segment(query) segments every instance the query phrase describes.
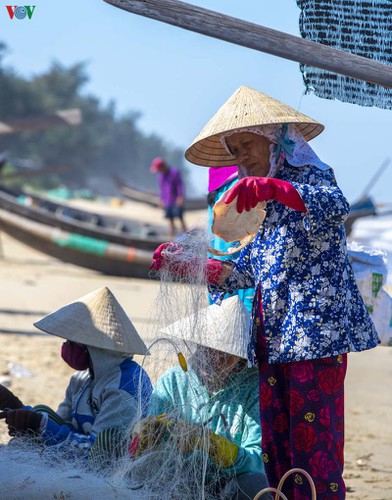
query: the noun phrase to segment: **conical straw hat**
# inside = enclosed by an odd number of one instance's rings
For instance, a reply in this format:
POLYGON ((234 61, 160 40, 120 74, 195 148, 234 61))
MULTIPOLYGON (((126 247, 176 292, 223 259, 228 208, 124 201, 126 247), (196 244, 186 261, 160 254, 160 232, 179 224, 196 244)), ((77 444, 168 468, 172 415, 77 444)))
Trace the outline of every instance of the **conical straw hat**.
POLYGON ((247 359, 247 349, 249 333, 249 327, 250 315, 243 303, 237 295, 223 300, 220 306, 214 304, 202 309, 195 314, 182 319, 161 330, 163 334, 186 341, 192 342, 247 359))
POLYGON ((261 92, 245 86, 241 86, 234 93, 210 120, 202 130, 185 153, 185 157, 190 162, 202 166, 215 167, 232 165, 236 162, 235 158, 228 153, 220 141, 221 134, 238 129, 258 126, 288 124, 295 124, 307 141, 311 140, 323 131, 324 126, 318 122, 283 103, 261 92))
POLYGON ((142 355, 147 353, 146 346, 123 309, 111 291, 105 286, 94 291, 46 316, 33 325, 39 329, 47 333, 51 334, 89 346, 125 353, 142 355))

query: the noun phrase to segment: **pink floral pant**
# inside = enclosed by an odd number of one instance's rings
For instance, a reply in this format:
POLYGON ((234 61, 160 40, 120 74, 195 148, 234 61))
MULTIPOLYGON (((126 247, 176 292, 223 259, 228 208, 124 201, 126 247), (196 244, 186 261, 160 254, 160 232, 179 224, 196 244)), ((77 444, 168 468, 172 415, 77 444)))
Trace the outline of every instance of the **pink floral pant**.
MULTIPOLYGON (((343 450, 344 446, 344 381, 347 365, 347 354, 335 357, 281 364, 269 364, 264 361, 259 360, 260 392, 260 407, 262 427, 262 447, 265 466, 270 486, 277 487, 279 481, 285 472, 292 468, 301 468, 306 470, 312 477, 316 486, 318 500, 341 500, 345 498, 345 486, 342 476, 344 464, 343 450)), ((288 478, 283 491, 290 500, 310 500, 311 490, 305 477, 299 474, 294 474, 288 478)))

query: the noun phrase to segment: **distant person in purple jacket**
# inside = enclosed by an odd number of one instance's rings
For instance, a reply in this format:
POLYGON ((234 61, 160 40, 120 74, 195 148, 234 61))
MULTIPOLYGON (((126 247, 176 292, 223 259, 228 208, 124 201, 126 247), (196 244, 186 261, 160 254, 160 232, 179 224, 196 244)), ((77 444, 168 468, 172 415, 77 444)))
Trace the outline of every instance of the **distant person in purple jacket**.
POLYGON ((176 233, 175 218, 179 219, 181 225, 181 229, 184 233, 186 230, 186 225, 183 218, 184 210, 184 187, 181 174, 177 169, 170 167, 162 158, 158 157, 152 161, 150 171, 157 174, 157 177, 159 189, 160 203, 164 211, 164 216, 169 220, 170 228, 170 236, 174 237, 176 233))

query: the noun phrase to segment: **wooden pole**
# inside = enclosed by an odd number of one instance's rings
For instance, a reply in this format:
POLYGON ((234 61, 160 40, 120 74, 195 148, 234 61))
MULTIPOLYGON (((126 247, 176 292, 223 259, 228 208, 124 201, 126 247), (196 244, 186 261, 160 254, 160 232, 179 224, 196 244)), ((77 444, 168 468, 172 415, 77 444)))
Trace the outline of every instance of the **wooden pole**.
POLYGON ((103 0, 109 4, 132 13, 137 14, 232 43, 325 70, 383 86, 392 89, 392 67, 367 58, 356 55, 308 40, 213 11, 175 0, 103 0))
POLYGON ((73 109, 58 111, 51 115, 35 116, 31 117, 17 118, 0 121, 0 134, 10 134, 27 131, 34 131, 61 126, 73 126, 78 125, 82 122, 82 117, 80 109, 73 109))
POLYGON ((367 198, 370 191, 373 187, 376 182, 381 176, 385 169, 387 168, 391 161, 391 159, 387 157, 373 176, 365 188, 362 194, 359 199, 361 200, 367 198))

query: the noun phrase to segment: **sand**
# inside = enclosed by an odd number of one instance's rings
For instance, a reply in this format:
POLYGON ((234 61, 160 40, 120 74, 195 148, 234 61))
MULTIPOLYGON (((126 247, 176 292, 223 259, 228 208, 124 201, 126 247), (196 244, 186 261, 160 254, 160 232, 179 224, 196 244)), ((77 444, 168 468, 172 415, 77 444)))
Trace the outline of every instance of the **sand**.
MULTIPOLYGON (((101 286, 109 286, 146 340, 155 329, 149 318, 160 285, 156 281, 108 277, 95 272, 59 262, 18 243, 1 233, 1 247, 3 256, 0 260, 0 275, 2 286, 0 309, 0 376, 20 398, 26 404, 44 403, 55 408, 62 399, 71 371, 60 358, 59 353, 62 339, 39 333, 33 326, 33 322, 61 306, 101 286), (21 367, 26 372, 22 378, 16 376, 21 367)), ((379 347, 368 352, 350 354, 346 388, 346 422, 345 477, 348 490, 347 499, 352 500, 366 499, 379 500, 392 500, 392 347, 379 347)), ((82 479, 65 474, 56 478, 56 494, 53 482, 49 478, 34 481, 34 464, 27 468, 10 468, 12 474, 3 475, 2 484, 8 484, 8 494, 0 491, 0 496, 4 499, 41 498, 90 498, 82 479)), ((106 483, 97 481, 95 485, 101 488, 102 498, 123 498, 125 493, 106 483)), ((9 440, 4 423, 0 420, 0 442, 4 443, 9 440)), ((4 464, 0 458, 0 475, 4 464)), ((100 498, 95 490, 94 498, 100 498)))

